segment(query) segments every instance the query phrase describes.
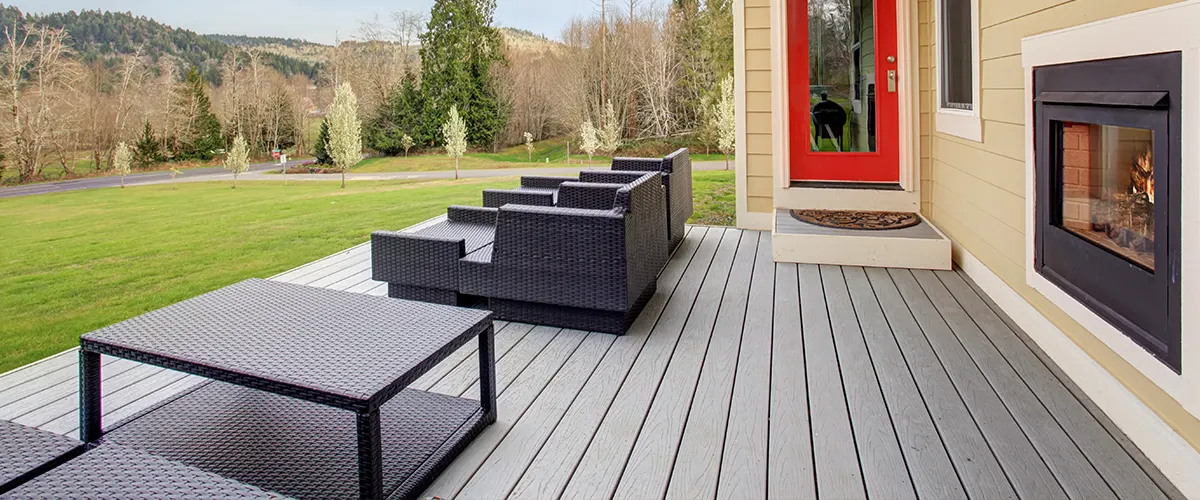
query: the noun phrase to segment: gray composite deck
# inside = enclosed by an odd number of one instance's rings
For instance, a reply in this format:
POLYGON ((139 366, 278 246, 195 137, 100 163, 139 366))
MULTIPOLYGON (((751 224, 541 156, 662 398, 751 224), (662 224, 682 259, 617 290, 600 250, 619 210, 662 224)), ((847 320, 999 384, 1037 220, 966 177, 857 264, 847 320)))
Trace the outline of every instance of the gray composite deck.
MULTIPOLYGON (((499 421, 480 435, 425 493, 444 498, 790 498, 1155 499, 1181 496, 1113 426, 1027 342, 1021 333, 959 273, 772 263, 769 233, 690 226, 687 237, 659 279, 658 292, 627 335, 618 336, 506 322, 496 324, 499 421)), ((0 417, 68 435, 77 434, 76 352, 69 351, 0 376, 0 417)), ((122 360, 108 360, 104 367, 105 425, 136 412, 198 382, 198 378, 122 360)), ((383 296, 386 286, 370 280, 369 246, 361 245, 274 277, 282 281, 383 296)), ((415 387, 455 395, 477 394, 476 365, 469 345, 416 382, 415 387)))

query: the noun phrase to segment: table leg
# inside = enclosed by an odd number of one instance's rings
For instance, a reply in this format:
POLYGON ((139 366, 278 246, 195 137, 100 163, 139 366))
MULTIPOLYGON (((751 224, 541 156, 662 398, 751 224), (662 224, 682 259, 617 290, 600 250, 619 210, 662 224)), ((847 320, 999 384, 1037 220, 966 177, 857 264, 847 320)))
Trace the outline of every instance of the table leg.
POLYGON ((380 415, 378 407, 367 413, 357 413, 358 466, 360 497, 364 499, 375 499, 382 498, 383 490, 382 448, 380 415))
POLYGON ((79 405, 80 413, 80 436, 82 441, 91 444, 100 438, 102 431, 101 378, 101 354, 80 350, 80 357, 79 364, 80 370, 79 379, 80 389, 79 393, 80 401, 79 405))
POLYGON ((494 327, 489 325, 487 329, 479 334, 480 390, 480 398, 484 416, 484 421, 488 424, 494 423, 497 418, 495 362, 494 343, 494 327))

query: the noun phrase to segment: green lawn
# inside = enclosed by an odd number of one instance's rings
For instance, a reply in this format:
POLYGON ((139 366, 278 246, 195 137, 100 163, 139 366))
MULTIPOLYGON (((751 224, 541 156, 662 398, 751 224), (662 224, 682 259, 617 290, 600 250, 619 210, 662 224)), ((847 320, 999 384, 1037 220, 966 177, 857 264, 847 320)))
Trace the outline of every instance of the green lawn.
MULTIPOLYGON (((0 274, 0 318, 0 373, 77 345, 79 334, 251 277, 268 277, 368 240, 371 230, 405 227, 442 213, 448 204, 479 205, 482 188, 515 186, 515 178, 480 180, 354 182, 344 191, 334 183, 241 182, 235 191, 226 183, 187 183, 67 192, 47 195, 0 199, 0 265, 4 265, 0 274)), ((696 172, 696 222, 708 225, 733 222, 733 171, 696 172)))

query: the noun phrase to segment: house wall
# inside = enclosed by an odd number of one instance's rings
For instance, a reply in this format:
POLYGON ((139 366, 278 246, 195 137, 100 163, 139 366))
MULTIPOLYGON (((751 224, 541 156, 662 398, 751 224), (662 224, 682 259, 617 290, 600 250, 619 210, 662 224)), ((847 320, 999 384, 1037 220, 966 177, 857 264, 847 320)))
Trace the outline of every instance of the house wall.
MULTIPOLYGON (((741 52, 742 66, 737 69, 745 83, 736 90, 744 101, 743 108, 745 117, 744 134, 744 147, 739 148, 738 161, 743 163, 745 197, 739 197, 739 204, 745 203, 738 218, 744 219, 745 212, 761 214, 758 219, 768 219, 774 208, 772 197, 773 189, 772 77, 771 30, 771 0, 744 0, 735 4, 736 14, 740 14, 742 45, 734 49, 741 52)), ((747 224, 739 219, 739 226, 755 227, 753 223, 747 224)))
POLYGON ((919 0, 920 39, 921 157, 923 213, 955 241, 955 262, 977 259, 1176 431, 1192 447, 1200 450, 1200 421, 1172 397, 1067 314, 1026 284, 1025 115, 1025 86, 1021 55, 1021 41, 1024 37, 1122 15, 1176 2, 1171 0, 979 0, 980 49, 982 94, 979 109, 983 122, 982 143, 932 131, 926 139, 936 72, 933 1, 919 0))

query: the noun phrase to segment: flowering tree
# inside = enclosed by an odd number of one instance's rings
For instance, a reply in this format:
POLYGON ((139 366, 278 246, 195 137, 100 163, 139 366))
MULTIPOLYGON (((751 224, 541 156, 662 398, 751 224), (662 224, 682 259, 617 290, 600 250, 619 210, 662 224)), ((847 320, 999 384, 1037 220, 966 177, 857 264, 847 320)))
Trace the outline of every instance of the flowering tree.
MULTIPOLYGON (((178 175, 182 172, 176 167, 172 166, 169 170, 169 176, 173 183, 178 175)), ((177 186, 173 186, 172 190, 177 190, 177 186)))
POLYGON ((619 148, 621 141, 621 127, 612 104, 611 100, 606 102, 603 117, 603 122, 599 134, 600 150, 612 155, 619 148))
POLYGON ((581 125, 580 134, 581 138, 580 149, 588 155, 588 162, 590 163, 594 154, 600 146, 600 142, 596 128, 592 124, 591 120, 587 120, 581 125))
POLYGON ((112 162, 113 169, 120 177, 122 190, 125 186, 125 176, 129 174, 133 155, 131 150, 125 142, 120 142, 117 146, 114 152, 114 158, 112 162))
POLYGON ((729 156, 735 152, 736 146, 736 111, 734 99, 734 84, 732 75, 728 75, 722 80, 720 97, 715 104, 712 114, 715 118, 718 143, 718 149, 725 155, 726 171, 729 167, 729 156))
POLYGON ((329 129, 328 153, 335 166, 341 173, 341 187, 345 188, 345 174, 347 170, 360 162, 362 157, 361 122, 357 117, 357 99, 349 83, 344 81, 335 91, 334 98, 330 107, 328 119, 329 129))
POLYGON ((233 174, 233 188, 236 188, 237 179, 240 174, 249 170, 249 154, 247 142, 240 133, 235 138, 224 163, 224 168, 233 174))
POLYGON ((455 159, 455 179, 459 179, 459 159, 465 154, 467 147, 467 133, 466 124, 459 114, 456 105, 452 105, 448 114, 448 118, 442 127, 442 131, 444 138, 447 155, 455 159))
POLYGON ((533 138, 532 133, 526 132, 524 133, 525 145, 529 158, 529 162, 532 162, 532 154, 534 150, 533 138))
POLYGON ((404 150, 406 158, 410 149, 414 144, 413 138, 409 134, 404 134, 401 139, 401 145, 404 150))

